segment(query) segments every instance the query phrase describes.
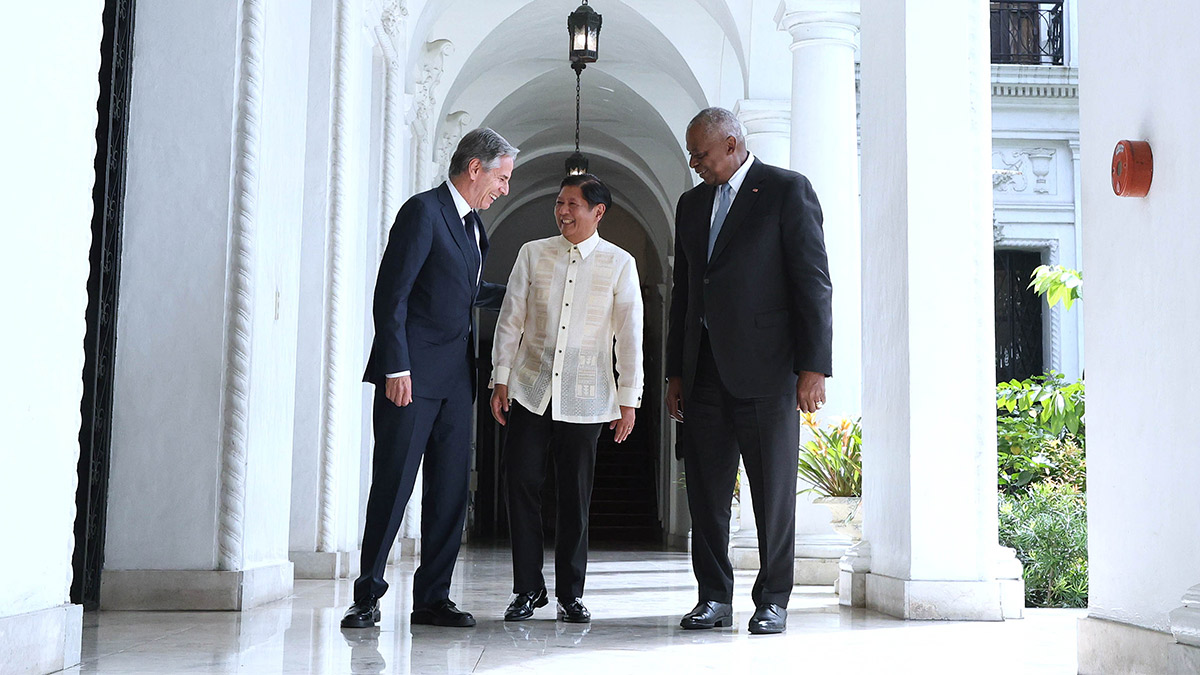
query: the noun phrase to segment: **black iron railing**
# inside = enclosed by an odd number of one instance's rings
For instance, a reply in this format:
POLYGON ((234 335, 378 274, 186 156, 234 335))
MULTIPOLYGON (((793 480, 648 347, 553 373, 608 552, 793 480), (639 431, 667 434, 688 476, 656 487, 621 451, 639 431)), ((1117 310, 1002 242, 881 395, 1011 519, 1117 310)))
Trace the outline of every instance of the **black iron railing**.
POLYGON ((991 39, 992 63, 1014 64, 1064 65, 1063 26, 1063 1, 1009 0, 991 2, 991 39))

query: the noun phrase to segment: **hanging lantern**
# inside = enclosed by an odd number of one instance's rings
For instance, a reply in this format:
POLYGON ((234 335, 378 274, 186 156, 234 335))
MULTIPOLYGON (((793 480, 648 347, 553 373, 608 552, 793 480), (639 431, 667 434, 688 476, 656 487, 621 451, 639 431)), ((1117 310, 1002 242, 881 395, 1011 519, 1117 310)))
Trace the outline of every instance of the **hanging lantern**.
POLYGON ((568 16, 569 49, 570 61, 574 64, 583 64, 596 62, 598 58, 598 40, 602 22, 602 16, 587 5, 587 0, 583 0, 583 4, 568 16))
POLYGON ((579 151, 577 150, 567 158, 565 165, 566 171, 568 175, 581 175, 588 172, 589 165, 587 158, 579 151))

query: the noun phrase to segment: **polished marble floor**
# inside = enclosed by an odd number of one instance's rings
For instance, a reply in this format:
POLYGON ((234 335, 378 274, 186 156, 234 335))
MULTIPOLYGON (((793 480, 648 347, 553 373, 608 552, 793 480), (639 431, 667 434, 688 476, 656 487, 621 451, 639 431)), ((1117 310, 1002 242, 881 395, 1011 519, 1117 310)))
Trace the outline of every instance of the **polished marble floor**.
POLYGON ((85 614, 82 665, 64 672, 95 673, 240 673, 258 675, 281 673, 539 673, 623 675, 627 673, 894 673, 1075 673, 1075 626, 1083 611, 1035 609, 1025 620, 997 623, 904 622, 870 612, 840 608, 830 587, 796 587, 790 606, 788 632, 774 636, 750 636, 744 628, 753 609, 748 593, 754 573, 739 573, 733 629, 682 632, 677 619, 694 604, 695 591, 686 554, 651 551, 592 551, 585 601, 594 616, 590 626, 555 623, 553 602, 524 623, 505 623, 500 618, 509 599, 510 576, 508 552, 501 548, 467 547, 460 558, 451 595, 460 606, 473 612, 479 624, 471 630, 408 625, 411 564, 389 569, 392 588, 383 603, 383 620, 377 629, 341 630, 338 622, 351 598, 350 581, 297 581, 294 597, 247 612, 102 612, 85 614))

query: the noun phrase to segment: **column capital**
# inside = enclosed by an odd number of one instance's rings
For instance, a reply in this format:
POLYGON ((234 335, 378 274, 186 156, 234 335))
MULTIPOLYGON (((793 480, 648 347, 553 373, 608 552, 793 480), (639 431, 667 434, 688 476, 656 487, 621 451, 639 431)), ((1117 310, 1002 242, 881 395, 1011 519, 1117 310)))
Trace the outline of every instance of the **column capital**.
POLYGON ((787 99, 740 99, 735 104, 732 112, 743 124, 746 128, 747 134, 768 133, 774 133, 786 136, 790 135, 791 125, 791 101, 787 99))
POLYGON ((778 29, 789 32, 793 38, 792 50, 812 44, 840 44, 856 48, 860 22, 860 0, 782 0, 774 15, 778 29))

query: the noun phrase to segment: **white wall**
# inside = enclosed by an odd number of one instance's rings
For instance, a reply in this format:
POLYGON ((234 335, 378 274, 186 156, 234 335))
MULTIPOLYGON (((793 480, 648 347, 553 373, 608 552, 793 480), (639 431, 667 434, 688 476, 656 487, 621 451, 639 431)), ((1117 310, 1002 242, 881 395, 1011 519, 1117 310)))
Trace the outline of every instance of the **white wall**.
POLYGON ((216 564, 222 461, 222 411, 227 329, 227 283, 233 218, 247 216, 249 304, 245 309, 248 335, 245 418, 245 469, 240 526, 241 556, 237 569, 287 561, 287 551, 304 157, 309 13, 308 3, 268 0, 262 5, 260 71, 251 77, 261 96, 243 103, 250 109, 261 103, 248 134, 251 160, 243 166, 233 140, 237 137, 238 52, 250 46, 242 41, 242 11, 236 3, 216 9, 187 3, 140 3, 137 10, 121 303, 118 333, 106 570, 215 570, 216 564), (234 191, 235 172, 247 168, 247 203, 234 191))
POLYGON ((226 263, 228 242, 237 20, 236 3, 217 7, 188 3, 142 3, 137 4, 121 286, 117 345, 109 509, 105 569, 214 569, 216 564, 217 509, 219 475, 226 263))
POLYGON ((306 124, 304 115, 295 112, 307 109, 308 81, 306 70, 309 49, 310 1, 271 0, 266 6, 266 31, 263 59, 263 100, 260 154, 256 262, 255 314, 248 441, 255 452, 253 461, 248 462, 245 565, 288 560, 289 519, 295 391, 293 385, 296 368, 300 254, 305 163, 306 124))
MULTIPOLYGON (((0 559, 0 618, 59 606, 69 602, 82 375, 93 191, 102 1, 88 0, 69 3, 70 11, 40 3, 20 3, 8 7, 0 34, 0 58, 5 64, 6 90, 20 93, 21 105, 4 105, 0 118, 7 133, 0 189, 6 209, 0 271, 4 316, 22 326, 11 325, 0 334, 4 386, 0 388, 0 515, 0 539, 5 545, 0 559), (53 40, 44 32, 29 27, 53 26, 53 40)), ((0 653, 10 654, 4 635, 0 631, 0 653)))
POLYGON ((307 128, 301 240, 300 278, 298 311, 297 366, 295 377, 294 455, 292 465, 292 507, 290 515, 290 550, 315 552, 317 545, 320 451, 320 430, 322 366, 326 248, 325 243, 328 214, 330 119, 330 91, 332 72, 333 3, 317 2, 312 7, 309 53, 309 97, 306 107, 307 128))
POLYGON ((1197 337, 1200 332, 1200 267, 1195 262, 1200 243, 1195 217, 1200 208, 1200 164, 1195 160, 1200 152, 1200 42, 1195 40, 1200 21, 1192 3, 1171 0, 1130 21, 1126 3, 1093 2, 1080 8, 1080 103, 1086 279, 1088 352, 1088 482, 1091 615, 1160 630, 1168 629, 1167 612, 1178 606, 1185 590, 1200 581, 1200 491, 1195 488, 1200 473, 1200 440, 1197 337), (1111 155, 1116 142, 1123 139, 1146 140, 1152 144, 1155 163, 1153 185, 1146 199, 1117 198, 1110 187, 1111 155))

